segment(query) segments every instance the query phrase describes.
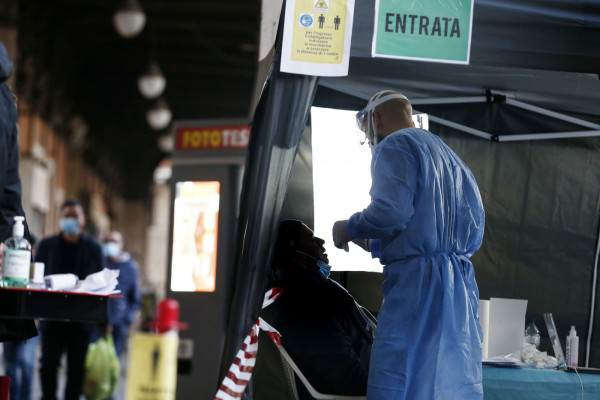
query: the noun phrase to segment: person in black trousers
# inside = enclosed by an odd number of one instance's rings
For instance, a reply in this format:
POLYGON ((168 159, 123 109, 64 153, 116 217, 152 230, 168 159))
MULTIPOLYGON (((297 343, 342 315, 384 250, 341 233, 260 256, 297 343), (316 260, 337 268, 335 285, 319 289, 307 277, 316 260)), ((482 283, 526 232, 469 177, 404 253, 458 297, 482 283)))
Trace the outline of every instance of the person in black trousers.
MULTIPOLYGON (((57 374, 62 354, 66 351, 67 361, 67 381, 65 389, 64 400, 78 400, 81 394, 84 375, 85 357, 89 342, 96 325, 89 323, 54 321, 40 321, 41 343, 41 365, 40 372, 43 400, 57 400, 57 374)), ((100 245, 91 237, 82 232, 85 222, 85 215, 82 205, 76 200, 68 200, 61 206, 60 215, 60 233, 42 240, 39 245, 35 258, 36 262, 45 262, 45 275, 64 273, 75 273, 81 281, 88 275, 102 270, 103 264, 102 254, 100 245)))

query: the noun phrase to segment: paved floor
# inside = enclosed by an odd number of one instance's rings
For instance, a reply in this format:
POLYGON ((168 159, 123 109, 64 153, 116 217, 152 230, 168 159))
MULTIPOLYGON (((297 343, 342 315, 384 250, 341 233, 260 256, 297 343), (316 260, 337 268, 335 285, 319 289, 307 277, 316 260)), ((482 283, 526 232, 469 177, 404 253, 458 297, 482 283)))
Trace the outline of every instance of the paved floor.
MULTIPOLYGON (((39 365, 40 347, 38 346, 36 357, 36 365, 34 371, 34 379, 32 391, 32 400, 40 400, 42 396, 39 375, 39 365)), ((122 360, 121 379, 117 393, 113 400, 125 400, 126 380, 126 367, 127 365, 126 354, 123 354, 122 360)), ((58 388, 57 392, 58 400, 61 400, 64 392, 64 388, 66 380, 66 370, 65 366, 66 362, 64 356, 59 371, 58 378, 59 376, 58 388)), ((3 367, 2 357, 0 357, 1 373, 4 374, 4 365, 3 367)), ((85 400, 85 396, 81 395, 80 400, 85 400)), ((2 354, 1 350, 3 346, 0 346, 0 355, 2 354)))

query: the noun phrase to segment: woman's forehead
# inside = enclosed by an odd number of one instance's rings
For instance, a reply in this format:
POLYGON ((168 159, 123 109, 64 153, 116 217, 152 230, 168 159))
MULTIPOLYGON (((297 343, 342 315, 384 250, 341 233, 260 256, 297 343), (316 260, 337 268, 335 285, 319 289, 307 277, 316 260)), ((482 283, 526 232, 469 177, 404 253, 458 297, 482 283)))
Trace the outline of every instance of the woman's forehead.
POLYGON ((301 237, 304 239, 310 239, 314 236, 312 230, 309 228, 303 223, 302 226, 301 233, 301 237))
MULTIPOLYGON (((317 237, 315 236, 313 231, 307 226, 306 226, 303 222, 300 237, 302 242, 314 242, 317 237)), ((317 238, 321 240, 323 239, 317 238)))

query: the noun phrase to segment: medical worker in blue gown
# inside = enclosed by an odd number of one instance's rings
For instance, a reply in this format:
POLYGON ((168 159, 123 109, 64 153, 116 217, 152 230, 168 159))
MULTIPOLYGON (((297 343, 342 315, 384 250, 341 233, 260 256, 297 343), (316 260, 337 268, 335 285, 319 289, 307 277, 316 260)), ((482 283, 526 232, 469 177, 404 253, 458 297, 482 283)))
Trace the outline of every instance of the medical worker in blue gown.
POLYGON ((435 135, 426 130, 415 128, 411 118, 412 108, 407 98, 397 92, 385 91, 374 95, 366 107, 357 114, 358 125, 365 132, 372 150, 370 203, 363 211, 355 213, 347 220, 334 222, 332 231, 335 246, 339 248, 352 241, 377 255, 384 266, 383 304, 378 316, 379 322, 372 350, 367 396, 368 400, 467 400, 483 398, 481 363, 482 332, 479 323, 479 295, 472 264, 469 259, 481 245, 484 229, 484 212, 479 191, 473 174, 454 152, 435 135))

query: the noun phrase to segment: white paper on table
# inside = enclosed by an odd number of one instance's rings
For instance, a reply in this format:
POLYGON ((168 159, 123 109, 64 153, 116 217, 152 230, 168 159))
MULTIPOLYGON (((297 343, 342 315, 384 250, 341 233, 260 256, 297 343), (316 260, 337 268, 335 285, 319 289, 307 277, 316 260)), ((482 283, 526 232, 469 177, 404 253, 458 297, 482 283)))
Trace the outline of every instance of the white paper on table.
POLYGON ((106 295, 111 294, 115 294, 121 292, 115 290, 118 283, 117 277, 119 276, 120 271, 104 268, 103 270, 89 275, 72 291, 76 292, 89 293, 106 295))
POLYGON ((527 305, 527 300, 496 298, 491 298, 489 308, 488 358, 507 355, 523 348, 524 334, 525 316, 527 305))

